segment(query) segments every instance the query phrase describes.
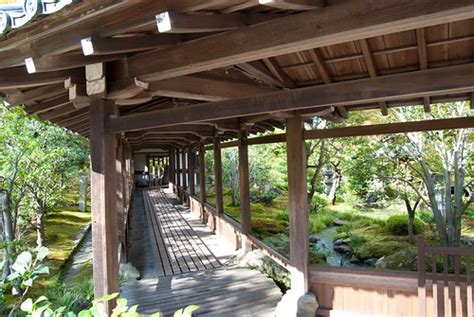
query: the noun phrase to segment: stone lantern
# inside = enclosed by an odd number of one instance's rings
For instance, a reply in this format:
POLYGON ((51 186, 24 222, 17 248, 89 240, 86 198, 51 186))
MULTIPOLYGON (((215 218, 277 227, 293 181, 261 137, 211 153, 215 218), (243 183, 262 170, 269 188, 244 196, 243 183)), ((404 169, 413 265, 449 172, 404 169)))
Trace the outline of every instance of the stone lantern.
POLYGON ((326 196, 329 196, 331 192, 332 187, 334 183, 334 171, 332 170, 327 169, 322 172, 323 178, 323 182, 325 186, 326 186, 325 191, 326 196))

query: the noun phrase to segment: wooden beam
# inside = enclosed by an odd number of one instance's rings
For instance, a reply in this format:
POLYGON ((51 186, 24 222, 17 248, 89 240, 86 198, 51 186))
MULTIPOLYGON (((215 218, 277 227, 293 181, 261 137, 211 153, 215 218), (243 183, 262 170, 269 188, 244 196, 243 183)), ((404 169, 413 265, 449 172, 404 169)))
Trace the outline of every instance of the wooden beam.
POLYGON ((251 251, 251 244, 248 240, 245 235, 250 234, 251 230, 251 212, 250 197, 249 166, 248 148, 247 141, 247 132, 244 130, 240 130, 239 133, 238 143, 239 161, 239 174, 240 204, 240 213, 241 219, 240 219, 242 238, 241 247, 245 253, 251 251))
MULTIPOLYGON (((93 264, 94 294, 96 298, 119 292, 119 277, 117 248, 118 244, 117 233, 116 175, 115 152, 115 136, 110 134, 106 128, 106 117, 116 113, 116 109, 112 103, 101 99, 94 99, 91 104, 90 138, 91 142, 91 194, 92 228, 93 264)), ((115 302, 111 301, 103 306, 105 314, 110 315, 115 302)))
POLYGON ((247 76, 253 78, 266 84, 272 87, 284 88, 285 86, 283 82, 276 78, 274 76, 265 66, 262 62, 258 61, 253 61, 251 62, 238 64, 236 66, 247 74, 247 76))
POLYGON ((474 92, 472 92, 471 91, 469 100, 470 102, 470 109, 473 110, 474 110, 474 92))
POLYGON ((275 89, 259 86, 254 84, 250 84, 213 78, 190 76, 182 76, 184 77, 173 78, 149 83, 148 89, 153 92, 154 95, 176 98, 199 100, 206 101, 216 101, 242 97, 243 96, 251 96, 275 91, 275 89))
POLYGON ((40 113, 44 112, 60 107, 64 106, 66 104, 70 103, 69 96, 65 94, 64 94, 60 96, 43 102, 26 107, 26 112, 31 113, 40 113))
POLYGON ((309 250, 308 237, 309 236, 308 229, 309 214, 307 186, 306 163, 306 149, 303 135, 304 127, 303 121, 300 117, 296 116, 287 120, 286 144, 287 150, 288 190, 289 228, 290 232, 291 288, 296 294, 301 295, 305 294, 308 290, 309 286, 308 279, 309 250))
POLYGON ((115 54, 113 55, 93 56, 73 55, 49 56, 37 58, 31 57, 25 60, 26 67, 29 74, 71 69, 85 66, 90 64, 99 63, 103 63, 123 58, 126 55, 120 54, 115 54))
POLYGON ((416 37, 418 49, 418 55, 420 67, 421 71, 428 68, 428 62, 427 47, 426 42, 425 29, 423 28, 418 28, 420 29, 416 29, 416 37))
MULTIPOLYGON (((145 26, 154 24, 155 13, 165 10, 172 10, 178 12, 192 12, 195 8, 206 9, 218 1, 197 0, 130 1, 121 1, 99 0, 92 5, 88 2, 90 9, 68 20, 58 19, 43 19, 32 24, 32 32, 25 32, 21 35, 17 34, 2 42, 0 49, 0 68, 23 65, 25 59, 32 56, 47 56, 69 51, 80 48, 80 40, 93 34, 104 37, 120 34, 145 26)), ((63 15, 62 11, 54 16, 63 15)), ((74 7, 74 13, 78 12, 74 7)))
MULTIPOLYGON (((372 53, 368 44, 368 41, 365 39, 361 39, 359 42, 363 55, 364 59, 369 75, 369 76, 373 78, 378 76, 376 67, 374 62, 372 53)), ((382 101, 378 103, 381 110, 382 115, 384 116, 388 115, 388 108, 386 104, 386 102, 382 101)))
POLYGON ((224 31, 239 28, 245 26, 243 15, 235 14, 229 14, 225 15, 219 14, 196 14, 188 15, 167 11, 156 14, 156 20, 158 31, 161 33, 194 33, 211 32, 224 31))
POLYGON ((81 45, 84 56, 95 55, 101 55, 120 54, 139 51, 171 46, 180 42, 180 36, 163 34, 161 35, 149 35, 125 37, 106 38, 92 37, 87 37, 81 40, 81 45))
POLYGON ((216 211, 218 216, 222 216, 224 212, 223 188, 222 165, 222 158, 220 145, 220 141, 218 137, 215 137, 213 142, 214 146, 213 148, 214 162, 215 187, 216 203, 216 211))
POLYGON ((110 82, 107 88, 107 99, 124 99, 131 98, 142 93, 149 88, 149 83, 143 82, 135 78, 130 79, 126 79, 117 81, 110 82))
POLYGON ((78 110, 74 105, 73 103, 69 101, 69 102, 59 107, 55 107, 54 109, 44 112, 39 113, 39 117, 44 120, 51 120, 58 117, 74 112, 74 111, 78 110))
POLYGON ((429 113, 431 110, 430 106, 431 102, 430 101, 430 97, 428 96, 424 96, 423 99, 423 105, 424 111, 425 113, 429 113))
POLYGON ((113 133, 180 124, 270 113, 333 106, 341 106, 417 97, 468 92, 474 90, 474 82, 472 78, 474 71, 474 64, 467 64, 450 67, 364 79, 350 82, 345 82, 272 93, 260 96, 186 106, 181 108, 161 110, 110 119, 110 128, 113 133), (433 78, 438 78, 434 82, 433 78))
POLYGON ((57 84, 41 86, 39 87, 20 92, 17 94, 8 94, 6 99, 12 106, 16 106, 22 104, 29 104, 38 100, 46 100, 50 98, 55 97, 60 94, 65 92, 63 84, 57 82, 57 84))
POLYGON ((326 7, 322 10, 309 11, 255 25, 251 27, 234 30, 189 42, 157 52, 150 52, 128 58, 128 64, 131 77, 138 77, 143 80, 157 80, 181 76, 269 57, 291 53, 298 51, 337 44, 345 42, 427 26, 467 19, 474 17, 474 5, 471 0, 440 1, 435 3, 431 0, 388 0, 375 3, 369 0, 360 0, 356 1, 342 1, 326 7))
POLYGON ((23 67, 14 67, 16 68, 6 69, 1 71, 0 76, 0 89, 14 89, 25 88, 63 83, 67 79, 74 73, 80 73, 80 70, 68 71, 64 71, 66 70, 44 73, 32 74, 28 74, 27 70, 23 67))
POLYGON ((324 7, 327 1, 323 0, 258 0, 259 4, 283 10, 311 10, 320 9, 324 7))

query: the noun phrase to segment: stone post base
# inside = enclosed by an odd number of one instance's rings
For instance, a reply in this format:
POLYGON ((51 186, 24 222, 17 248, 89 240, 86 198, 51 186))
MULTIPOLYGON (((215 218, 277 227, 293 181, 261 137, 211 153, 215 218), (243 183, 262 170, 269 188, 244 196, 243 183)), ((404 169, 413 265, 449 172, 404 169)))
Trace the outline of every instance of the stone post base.
POLYGON ((313 293, 309 292, 303 295, 295 293, 290 289, 282 298, 278 304, 275 313, 276 317, 316 317, 316 312, 319 306, 316 297, 313 293))

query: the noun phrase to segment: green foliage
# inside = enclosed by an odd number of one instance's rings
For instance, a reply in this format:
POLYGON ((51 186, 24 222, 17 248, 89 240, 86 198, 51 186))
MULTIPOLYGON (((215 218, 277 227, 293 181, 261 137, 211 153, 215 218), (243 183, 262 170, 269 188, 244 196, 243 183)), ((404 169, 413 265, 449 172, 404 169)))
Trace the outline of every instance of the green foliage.
POLYGON ((321 211, 322 209, 328 205, 327 199, 326 198, 321 196, 322 195, 315 194, 312 198, 311 202, 310 211, 312 213, 317 213, 321 211))
POLYGON ((310 248, 309 259, 309 263, 312 264, 326 264, 326 255, 318 252, 313 248, 310 248))
POLYGON ((258 190, 251 193, 252 200, 253 202, 262 203, 266 205, 271 205, 274 200, 278 197, 278 193, 272 190, 266 191, 262 190, 258 190))
MULTIPOLYGON (((408 235, 408 215, 396 215, 390 217, 386 222, 386 228, 391 234, 398 235, 408 235)), ((423 230, 423 222, 419 219, 415 217, 413 225, 413 230, 414 234, 420 234, 423 230)))
POLYGON ((284 232, 286 228, 285 227, 280 221, 267 218, 264 219, 260 218, 252 221, 252 230, 258 238, 259 237, 277 234, 284 232))

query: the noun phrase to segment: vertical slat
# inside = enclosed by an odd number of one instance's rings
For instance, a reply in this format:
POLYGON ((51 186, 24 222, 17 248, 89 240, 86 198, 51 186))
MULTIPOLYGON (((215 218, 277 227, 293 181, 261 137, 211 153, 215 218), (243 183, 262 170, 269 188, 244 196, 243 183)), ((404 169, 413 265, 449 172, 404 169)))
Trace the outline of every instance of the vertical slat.
POLYGON ((221 151, 220 140, 216 137, 214 140, 213 155, 214 153, 214 164, 215 186, 216 208, 217 215, 221 216, 224 212, 223 189, 222 180, 222 162, 221 151))
POLYGON ((308 278, 309 243, 308 238, 308 227, 309 215, 307 191, 306 156, 306 149, 303 135, 304 129, 302 118, 297 116, 287 119, 286 143, 287 157, 288 187, 289 221, 290 233, 290 242, 291 278, 292 290, 297 294, 303 294, 307 292, 309 287, 308 278))
POLYGON ((444 308, 444 316, 451 316, 450 302, 449 295, 449 291, 448 272, 448 265, 449 267, 448 260, 448 256, 447 254, 443 254, 443 288, 444 308))
POLYGON ((194 196, 195 194, 195 152, 190 148, 188 152, 188 162, 189 182, 189 190, 190 196, 194 196))
POLYGON ((467 297, 466 295, 467 305, 467 316, 474 316, 473 307, 473 297, 472 286, 471 273, 472 275, 471 268, 471 256, 467 254, 466 259, 466 291, 467 297))
POLYGON ((437 317, 438 315, 438 305, 439 307, 438 299, 438 295, 437 266, 436 264, 437 258, 436 254, 432 254, 432 284, 433 300, 434 308, 433 306, 434 312, 434 316, 437 317))
POLYGON ((455 316, 462 316, 462 302, 461 298, 460 277, 460 255, 456 255, 455 254, 454 259, 455 289, 455 316))
POLYGON ((426 317, 426 287, 425 289, 426 284, 425 261, 425 246, 423 238, 419 238, 417 242, 417 247, 418 261, 417 265, 418 269, 418 290, 419 312, 419 317, 426 317))
POLYGON ((175 172, 174 153, 174 151, 169 151, 169 182, 170 189, 172 189, 174 193, 175 176, 174 178, 175 172))
POLYGON ((178 189, 178 193, 179 193, 181 185, 181 173, 182 169, 181 168, 180 155, 179 150, 176 150, 176 185, 178 189))
POLYGON ((200 142, 199 153, 199 174, 200 190, 201 210, 201 219, 204 220, 204 206, 206 202, 206 189, 205 178, 206 180, 205 171, 205 151, 204 144, 200 142))
POLYGON ((183 199, 184 197, 184 191, 186 191, 187 187, 187 165, 186 150, 184 149, 183 148, 181 152, 181 156, 182 176, 182 181, 183 195, 183 199))

